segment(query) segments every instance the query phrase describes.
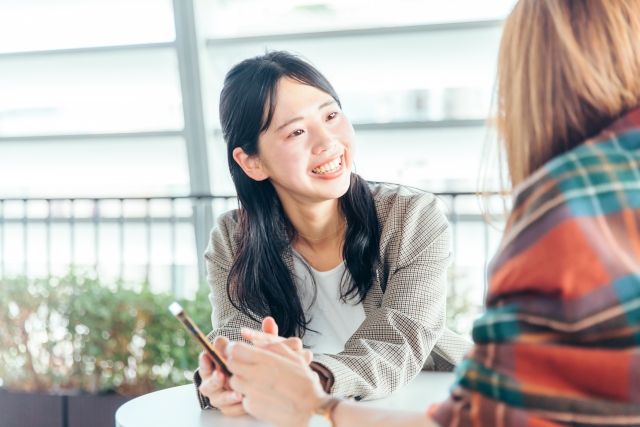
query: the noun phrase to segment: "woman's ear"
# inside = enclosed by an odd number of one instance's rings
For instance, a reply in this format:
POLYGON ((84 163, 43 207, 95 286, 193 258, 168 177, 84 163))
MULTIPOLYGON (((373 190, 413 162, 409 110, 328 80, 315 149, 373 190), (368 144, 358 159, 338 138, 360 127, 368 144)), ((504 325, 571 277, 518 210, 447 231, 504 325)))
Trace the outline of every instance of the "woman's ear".
POLYGON ((236 147, 233 152, 233 158, 243 170, 249 177, 256 181, 262 181, 270 177, 264 169, 263 169, 258 157, 254 156, 247 155, 242 148, 236 147))

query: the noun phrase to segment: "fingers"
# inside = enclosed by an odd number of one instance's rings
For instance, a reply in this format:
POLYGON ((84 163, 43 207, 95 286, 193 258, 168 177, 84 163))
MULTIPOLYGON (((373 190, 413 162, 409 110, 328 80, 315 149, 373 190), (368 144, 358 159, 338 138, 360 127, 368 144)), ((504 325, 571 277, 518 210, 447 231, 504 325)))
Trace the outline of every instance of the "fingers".
POLYGON ((221 408, 234 405, 242 402, 242 394, 236 391, 224 391, 219 393, 216 401, 216 407, 221 408))
POLYGON ((313 354, 310 350, 306 350, 306 349, 302 351, 302 355, 304 359, 306 364, 310 364, 313 360, 313 354))
MULTIPOLYGON (((269 363, 274 362, 281 357, 297 362, 304 360, 301 352, 291 349, 290 345, 301 346, 301 344, 287 340, 282 342, 262 344, 254 347, 244 343, 231 342, 224 348, 228 366, 233 361, 247 365, 259 365, 264 366, 269 363)), ((298 340, 297 338, 292 340, 298 340)))
POLYGON ((203 380, 200 386, 200 392, 211 399, 214 396, 218 393, 223 390, 224 382, 224 376, 222 373, 214 371, 212 375, 207 378, 203 380))
MULTIPOLYGON (((215 340, 213 344, 214 349, 215 349, 219 356, 221 356, 224 362, 224 350, 229 342, 229 339, 223 336, 218 336, 215 340)), ((217 362, 214 362, 214 369, 220 370, 221 368, 217 362)))
POLYGON ((262 325, 262 329, 264 333, 272 335, 278 336, 278 326, 274 319, 272 317, 268 316, 263 320, 262 325))
POLYGON ((278 336, 278 326, 273 318, 268 316, 263 320, 262 325, 262 331, 257 331, 247 328, 241 328, 241 333, 244 338, 254 343, 263 341, 270 342, 277 342, 283 340, 284 338, 278 336))
POLYGON ((207 379, 202 382, 199 389, 204 396, 208 397, 211 405, 221 410, 226 415, 240 415, 246 413, 242 405, 243 395, 236 391, 228 390, 224 385, 226 377, 221 372, 217 371, 207 379))
POLYGON ((304 356, 301 350, 302 345, 300 340, 296 338, 299 342, 300 350, 295 350, 291 348, 290 344, 298 346, 298 344, 289 343, 285 342, 276 343, 272 343, 264 344, 259 347, 268 351, 289 360, 298 362, 299 361, 305 361, 304 356))
POLYGON ((254 344, 254 345, 263 347, 269 344, 282 342, 294 351, 302 351, 303 347, 302 340, 296 337, 288 338, 286 339, 282 337, 271 335, 261 332, 256 331, 246 328, 242 328, 241 331, 243 337, 254 344))
POLYGON ((236 416, 243 415, 247 413, 246 409, 244 407, 243 402, 239 402, 239 403, 228 406, 222 408, 218 407, 224 415, 229 416, 236 416))
MULTIPOLYGON (((275 380, 271 377, 280 370, 283 362, 286 364, 291 362, 283 359, 282 357, 269 351, 242 343, 230 343, 227 347, 227 367, 233 375, 230 379, 230 385, 233 389, 233 379, 238 376, 246 379, 250 379, 263 385, 266 384, 272 386, 275 380)), ((241 392, 243 390, 236 390, 241 392)))
POLYGON ((244 364, 254 365, 264 363, 270 355, 261 348, 254 347, 244 343, 236 342, 229 342, 225 348, 224 353, 227 356, 228 368, 232 361, 240 362, 244 364))
POLYGON ((247 365, 264 365, 273 360, 275 355, 297 362, 304 359, 300 351, 295 351, 287 344, 291 344, 296 346, 301 345, 292 341, 287 340, 282 342, 261 344, 260 346, 253 347, 244 343, 230 342, 225 349, 225 354, 229 363, 233 361, 247 365))
POLYGON ((292 350, 298 352, 303 350, 303 344, 301 339, 296 337, 294 337, 287 339, 284 343, 292 350))
POLYGON ((303 351, 303 341, 296 337, 286 339, 282 337, 275 336, 245 328, 241 328, 241 332, 243 337, 258 347, 265 347, 269 344, 282 342, 292 350, 296 352, 300 352, 303 351))
POLYGON ((224 415, 231 416, 235 416, 245 414, 246 412, 242 404, 243 397, 240 393, 233 391, 222 391, 209 398, 210 404, 214 407, 218 408, 224 415))
POLYGON ((251 384, 248 380, 238 375, 233 375, 229 380, 229 385, 232 389, 241 394, 246 394, 249 392, 251 384))
POLYGON ((242 337, 256 345, 263 343, 277 342, 284 341, 285 338, 263 332, 256 331, 248 328, 241 328, 242 337))
POLYGON ((242 395, 236 391, 230 390, 221 390, 215 393, 211 397, 207 396, 211 405, 219 409, 234 405, 242 402, 242 395))
POLYGON ((279 371, 300 367, 308 368, 309 365, 301 353, 292 351, 285 343, 267 344, 267 350, 242 343, 230 343, 227 347, 227 366, 233 374, 230 384, 233 384, 233 379, 237 376, 254 381, 262 388, 269 388, 274 386, 279 371))
POLYGON ((224 350, 226 346, 229 342, 228 338, 224 336, 218 336, 215 340, 214 342, 214 346, 215 350, 219 352, 220 354, 224 354, 224 350))
POLYGON ((212 375, 215 370, 215 366, 213 361, 210 356, 205 353, 201 353, 199 357, 199 372, 200 376, 203 380, 208 379, 212 375))

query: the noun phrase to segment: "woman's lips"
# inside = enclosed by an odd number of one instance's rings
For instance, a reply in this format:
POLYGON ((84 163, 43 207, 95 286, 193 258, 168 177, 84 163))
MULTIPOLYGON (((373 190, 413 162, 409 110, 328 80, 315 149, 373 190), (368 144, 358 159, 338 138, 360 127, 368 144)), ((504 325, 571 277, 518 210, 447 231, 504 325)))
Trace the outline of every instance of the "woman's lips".
POLYGON ((340 166, 342 155, 326 161, 317 166, 312 169, 312 173, 319 174, 336 171, 340 166))
POLYGON ((344 156, 342 155, 334 160, 324 163, 320 168, 316 168, 310 172, 314 176, 323 179, 332 179, 336 178, 340 176, 344 173, 345 168, 344 163, 344 156))

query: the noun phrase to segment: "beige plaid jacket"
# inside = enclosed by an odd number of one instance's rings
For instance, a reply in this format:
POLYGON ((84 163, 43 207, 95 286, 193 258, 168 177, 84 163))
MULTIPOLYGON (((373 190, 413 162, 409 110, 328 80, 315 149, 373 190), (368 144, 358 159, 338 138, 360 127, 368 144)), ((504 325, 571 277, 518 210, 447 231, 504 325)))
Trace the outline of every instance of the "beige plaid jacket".
MULTIPOLYGON (((446 272, 451 260, 449 224, 432 194, 402 186, 370 183, 381 228, 380 252, 381 260, 373 285, 363 303, 366 319, 345 345, 344 351, 336 355, 314 354, 313 361, 331 371, 335 379, 330 392, 334 395, 364 399, 374 399, 388 396, 404 386, 416 376, 421 369, 451 371, 471 347, 471 343, 445 328, 446 292, 446 272)), ((229 301, 226 291, 226 283, 237 246, 235 210, 221 215, 211 234, 211 240, 205 254, 208 268, 208 281, 211 287, 212 318, 213 330, 208 337, 212 342, 220 334, 232 340, 241 341, 240 326, 259 330, 261 325, 235 309, 229 301)), ((282 256, 293 275, 293 254, 289 251, 282 256)), ((208 399, 197 392, 202 408, 210 407, 208 399)), ((193 378, 197 388, 201 381, 197 371, 193 378)))

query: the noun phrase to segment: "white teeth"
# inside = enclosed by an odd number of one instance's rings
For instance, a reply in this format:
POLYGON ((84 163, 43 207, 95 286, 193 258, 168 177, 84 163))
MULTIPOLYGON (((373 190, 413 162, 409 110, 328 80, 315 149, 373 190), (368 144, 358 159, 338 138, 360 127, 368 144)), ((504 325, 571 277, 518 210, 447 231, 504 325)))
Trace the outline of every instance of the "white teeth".
POLYGON ((339 169, 340 165, 340 159, 337 159, 329 163, 323 165, 311 171, 317 174, 321 174, 326 173, 333 172, 339 169))

